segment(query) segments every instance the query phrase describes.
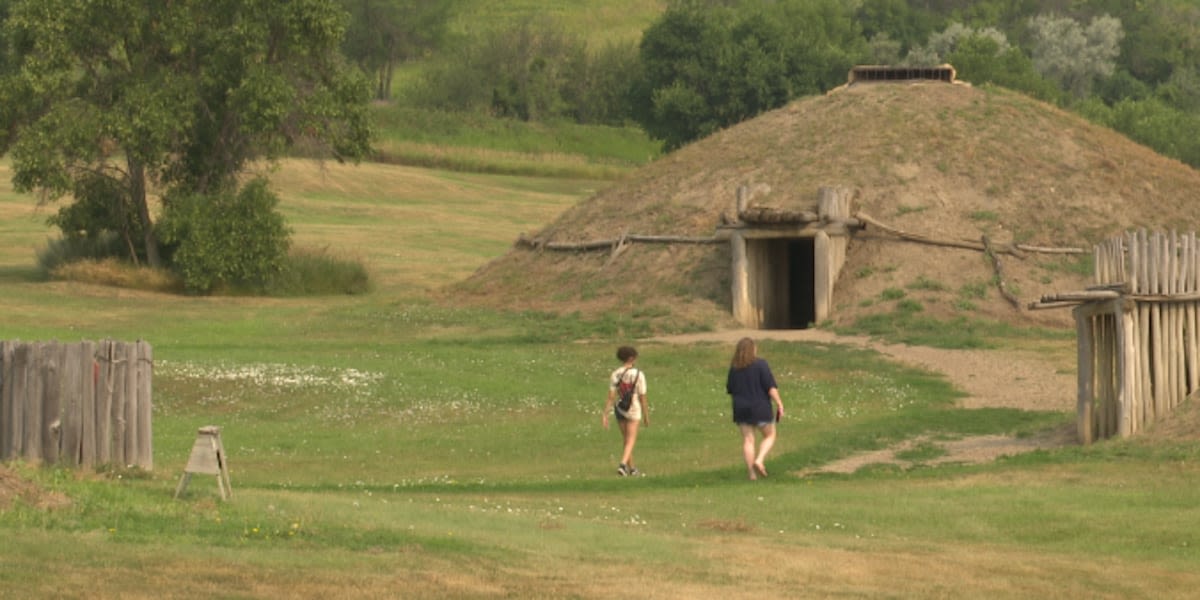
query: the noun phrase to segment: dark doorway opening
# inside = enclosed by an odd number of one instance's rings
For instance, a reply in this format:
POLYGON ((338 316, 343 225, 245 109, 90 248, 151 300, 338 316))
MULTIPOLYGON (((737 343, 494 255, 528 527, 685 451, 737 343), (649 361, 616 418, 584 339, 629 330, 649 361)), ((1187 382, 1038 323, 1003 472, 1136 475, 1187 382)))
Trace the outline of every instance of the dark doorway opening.
POLYGON ((806 329, 815 319, 814 264, 814 247, 813 238, 789 240, 787 247, 789 267, 788 283, 789 287, 788 328, 797 329, 806 329))
POLYGON ((760 291, 759 300, 763 316, 762 326, 766 329, 806 329, 815 321, 814 262, 814 238, 787 238, 765 241, 765 268, 752 271, 766 276, 754 286, 760 291))

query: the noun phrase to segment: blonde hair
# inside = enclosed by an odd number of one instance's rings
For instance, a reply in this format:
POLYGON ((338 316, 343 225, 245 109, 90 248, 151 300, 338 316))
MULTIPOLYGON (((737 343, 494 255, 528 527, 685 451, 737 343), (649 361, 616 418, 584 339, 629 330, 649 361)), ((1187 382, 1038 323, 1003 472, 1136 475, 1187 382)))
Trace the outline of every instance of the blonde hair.
POLYGON ((754 363, 757 359, 756 343, 750 337, 745 337, 738 341, 731 363, 732 368, 737 369, 742 369, 747 367, 754 363))

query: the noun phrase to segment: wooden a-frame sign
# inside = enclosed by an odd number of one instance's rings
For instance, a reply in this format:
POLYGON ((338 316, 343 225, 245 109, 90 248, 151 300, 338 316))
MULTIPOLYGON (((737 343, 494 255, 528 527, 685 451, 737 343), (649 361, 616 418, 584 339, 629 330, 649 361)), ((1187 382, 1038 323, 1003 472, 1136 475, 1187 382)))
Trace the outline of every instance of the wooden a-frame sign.
POLYGON ((187 465, 175 492, 175 498, 179 497, 186 489, 193 473, 216 475, 221 500, 229 500, 232 496, 232 490, 227 466, 226 457, 220 437, 220 428, 216 426, 206 426, 200 428, 187 465))

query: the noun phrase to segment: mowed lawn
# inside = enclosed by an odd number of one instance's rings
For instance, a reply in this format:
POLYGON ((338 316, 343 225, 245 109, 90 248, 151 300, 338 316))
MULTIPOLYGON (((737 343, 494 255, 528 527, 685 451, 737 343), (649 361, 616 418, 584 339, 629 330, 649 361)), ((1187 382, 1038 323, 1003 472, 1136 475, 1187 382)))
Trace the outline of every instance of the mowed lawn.
POLYGON ((722 383, 732 349, 718 344, 672 345, 604 337, 595 315, 463 310, 433 302, 427 292, 463 278, 604 184, 592 181, 464 174, 398 167, 286 161, 273 177, 297 244, 359 259, 370 268, 376 288, 366 295, 302 298, 185 297, 38 278, 33 254, 52 232, 43 223, 51 208, 9 191, 7 167, 0 171, 0 304, 3 340, 146 339, 155 347, 153 473, 113 467, 94 474, 12 464, 37 490, 0 513, 0 598, 410 598, 551 597, 1186 598, 1200 586, 1200 449, 1195 442, 1115 442, 1036 453, 983 466, 872 467, 852 476, 795 477, 788 473, 921 434, 943 439, 986 433, 1027 433, 1064 424, 1071 415, 954 408, 957 393, 942 378, 889 362, 873 352, 833 345, 764 342, 790 410, 766 480, 746 482, 722 383), (605 380, 621 343, 637 343, 649 378, 653 420, 637 447, 642 479, 615 476, 620 434, 600 427, 605 380), (199 426, 220 425, 231 470, 234 499, 221 502, 213 476, 196 475, 183 499, 172 498, 199 426), (64 498, 49 509, 30 499, 64 498))

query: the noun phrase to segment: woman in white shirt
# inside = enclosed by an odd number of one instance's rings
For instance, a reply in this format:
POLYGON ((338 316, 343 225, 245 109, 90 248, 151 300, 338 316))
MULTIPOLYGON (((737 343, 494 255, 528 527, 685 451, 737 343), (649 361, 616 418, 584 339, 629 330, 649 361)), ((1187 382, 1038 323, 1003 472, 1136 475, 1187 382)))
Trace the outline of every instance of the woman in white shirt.
POLYGON ((638 356, 636 349, 630 346, 621 346, 617 351, 617 359, 622 362, 622 367, 614 370, 610 376, 607 399, 601 422, 606 430, 609 426, 609 411, 613 412, 621 432, 623 440, 623 454, 616 473, 621 476, 635 476, 641 474, 633 463, 633 454, 640 422, 649 427, 649 414, 646 396, 646 378, 644 372, 635 367, 638 356), (626 387, 632 387, 632 400, 627 408, 622 407, 618 401, 623 382, 626 387))

